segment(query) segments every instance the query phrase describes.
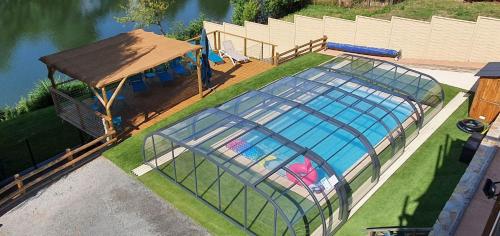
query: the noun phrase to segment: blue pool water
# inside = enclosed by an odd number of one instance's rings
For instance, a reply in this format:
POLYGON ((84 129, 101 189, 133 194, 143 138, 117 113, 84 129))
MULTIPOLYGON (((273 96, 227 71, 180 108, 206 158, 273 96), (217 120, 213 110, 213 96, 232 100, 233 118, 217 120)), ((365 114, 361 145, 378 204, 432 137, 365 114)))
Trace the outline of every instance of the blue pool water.
MULTIPOLYGON (((298 108, 295 108, 266 124, 266 127, 276 132, 302 146, 310 149, 327 161, 336 172, 342 175, 362 157, 367 154, 368 150, 362 142, 349 132, 325 121, 318 117, 302 110, 298 108)), ((305 105, 349 125, 365 135, 372 146, 376 146, 380 142, 388 135, 387 129, 373 117, 356 110, 338 102, 332 102, 331 98, 320 96, 310 101, 305 105)), ((369 95, 365 92, 357 90, 352 92, 360 96, 364 97, 381 105, 389 110, 393 110, 393 113, 400 122, 404 122, 412 113, 413 111, 409 104, 405 103, 401 104, 390 101, 375 95, 369 95)), ((397 128, 397 121, 395 120, 382 109, 378 108, 368 109, 373 108, 371 104, 358 100, 356 97, 348 96, 341 100, 347 104, 351 104, 356 103, 355 107, 363 111, 369 111, 374 116, 378 118, 384 117, 383 120, 389 130, 392 131, 397 128)), ((269 142, 261 142, 257 143, 256 148, 263 150, 265 152, 271 152, 276 147, 269 142)), ((334 98, 341 96, 341 92, 333 91, 329 95, 334 98)), ((284 154, 276 155, 278 158, 283 160, 287 158, 285 151, 284 154)), ((299 158, 293 162, 303 162, 303 158, 299 158)))

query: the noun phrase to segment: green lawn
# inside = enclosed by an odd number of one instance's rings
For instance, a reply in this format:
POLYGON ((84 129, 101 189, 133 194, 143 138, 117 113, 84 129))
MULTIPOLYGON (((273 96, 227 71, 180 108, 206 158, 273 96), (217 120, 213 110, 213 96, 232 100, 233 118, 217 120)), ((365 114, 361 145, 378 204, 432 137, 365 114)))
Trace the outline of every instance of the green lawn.
MULTIPOLYGON (((409 225, 426 226, 433 222, 464 170, 465 166, 457 162, 456 157, 461 149, 460 142, 466 138, 465 134, 459 132, 454 125, 457 119, 466 116, 467 107, 465 103, 458 111, 449 118, 445 125, 438 130, 397 173, 395 178, 391 178, 376 194, 377 198, 370 199, 360 212, 367 211, 356 215, 341 229, 342 235, 359 234, 364 234, 363 229, 368 226, 389 225, 400 225, 393 221, 401 211, 404 200, 396 197, 404 193, 408 193, 412 201, 408 204, 405 219, 402 225, 409 225), (395 196, 394 202, 384 200, 395 196), (413 198, 418 199, 418 204, 413 203, 413 198), (445 150, 444 156, 439 154, 445 150)), ((144 136, 158 129, 200 110, 220 104, 248 90, 258 88, 272 81, 321 63, 331 58, 320 54, 310 54, 294 60, 226 89, 218 91, 195 104, 128 139, 103 154, 128 173, 142 163, 142 147, 144 136)), ((169 181, 155 171, 138 178, 142 183, 184 213, 216 235, 243 235, 243 231, 229 222, 218 213, 205 205, 188 192, 169 181)), ((189 166, 193 158, 187 160, 184 174, 178 172, 178 175, 186 177, 183 183, 192 190, 193 180, 189 175, 189 166)), ((443 86, 446 94, 446 103, 461 90, 448 86, 443 86)), ((224 198, 240 199, 236 190, 230 194, 226 194, 224 198)), ((166 174, 173 175, 171 169, 166 164, 163 169, 166 174)), ((207 191, 209 201, 214 198, 213 191, 207 191)), ((209 171, 206 171, 207 177, 201 178, 205 181, 210 182, 209 171)), ((266 223, 258 220, 255 225, 261 227, 266 223)), ((230 214, 234 214, 239 216, 240 212, 229 209, 230 214)), ((234 185, 230 181, 223 185, 234 185)), ((262 215, 267 215, 266 209, 262 215)))
POLYGON ((11 176, 27 168, 32 167, 32 162, 26 141, 27 139, 31 147, 35 162, 41 162, 62 152, 67 148, 80 144, 80 138, 78 130, 68 123, 64 123, 56 114, 53 107, 49 107, 24 114, 17 118, 9 121, 0 122, 0 178, 11 176))
POLYGON ((436 15, 464 20, 475 21, 479 15, 483 16, 487 16, 500 18, 500 4, 489 2, 463 3, 463 1, 449 0, 407 0, 402 3, 383 7, 365 7, 357 6, 350 8, 340 7, 333 5, 309 5, 298 11, 283 18, 288 21, 293 21, 293 14, 322 18, 324 16, 330 16, 352 20, 358 15, 390 20, 391 16, 396 16, 420 20, 429 21, 433 15, 436 15))

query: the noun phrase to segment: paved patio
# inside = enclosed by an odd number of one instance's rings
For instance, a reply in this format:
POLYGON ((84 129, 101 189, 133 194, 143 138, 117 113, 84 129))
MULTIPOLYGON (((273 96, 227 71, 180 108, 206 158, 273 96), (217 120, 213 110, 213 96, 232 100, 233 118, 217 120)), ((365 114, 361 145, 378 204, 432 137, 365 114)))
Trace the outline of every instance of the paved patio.
MULTIPOLYGON (((397 61, 391 58, 362 55, 363 56, 375 58, 407 66, 412 69, 425 73, 433 77, 441 83, 457 87, 466 90, 475 90, 475 85, 478 79, 475 75, 477 71, 485 65, 484 63, 467 63, 461 62, 441 61, 403 58, 397 61)), ((335 56, 345 53, 334 50, 327 50, 319 52, 326 55, 335 56)))
POLYGON ((135 179, 125 173, 105 158, 100 157, 95 160, 76 170, 42 190, 35 196, 30 198, 0 217, 0 235, 208 235, 207 231, 154 194, 135 179))

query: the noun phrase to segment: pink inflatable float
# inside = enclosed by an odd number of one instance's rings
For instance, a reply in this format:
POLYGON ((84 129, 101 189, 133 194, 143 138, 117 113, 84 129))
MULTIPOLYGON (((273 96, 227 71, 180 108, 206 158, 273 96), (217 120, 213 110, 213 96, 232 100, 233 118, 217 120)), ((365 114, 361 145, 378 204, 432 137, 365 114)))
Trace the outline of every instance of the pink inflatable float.
MULTIPOLYGON (((300 177, 307 186, 311 185, 317 182, 318 177, 318 173, 317 172, 313 167, 310 160, 308 158, 304 158, 304 163, 295 163, 291 165, 288 167, 289 169, 300 177)), ((297 184, 300 184, 300 181, 296 179, 293 175, 287 172, 286 174, 289 180, 297 184)))

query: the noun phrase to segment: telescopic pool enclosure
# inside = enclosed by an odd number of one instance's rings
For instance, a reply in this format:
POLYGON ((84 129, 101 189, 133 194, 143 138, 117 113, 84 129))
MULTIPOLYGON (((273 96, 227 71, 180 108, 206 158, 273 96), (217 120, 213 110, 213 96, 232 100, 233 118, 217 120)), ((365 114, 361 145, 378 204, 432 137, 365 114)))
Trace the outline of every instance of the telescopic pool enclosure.
POLYGON ((250 234, 267 235, 289 235, 332 234, 348 219, 350 209, 377 183, 380 175, 400 156, 406 146, 418 133, 421 127, 443 107, 444 94, 440 84, 430 76, 389 62, 352 55, 344 54, 324 64, 278 80, 260 89, 245 93, 217 107, 204 110, 155 132, 145 138, 143 151, 145 163, 151 166, 168 178, 193 194, 199 199, 250 234))

